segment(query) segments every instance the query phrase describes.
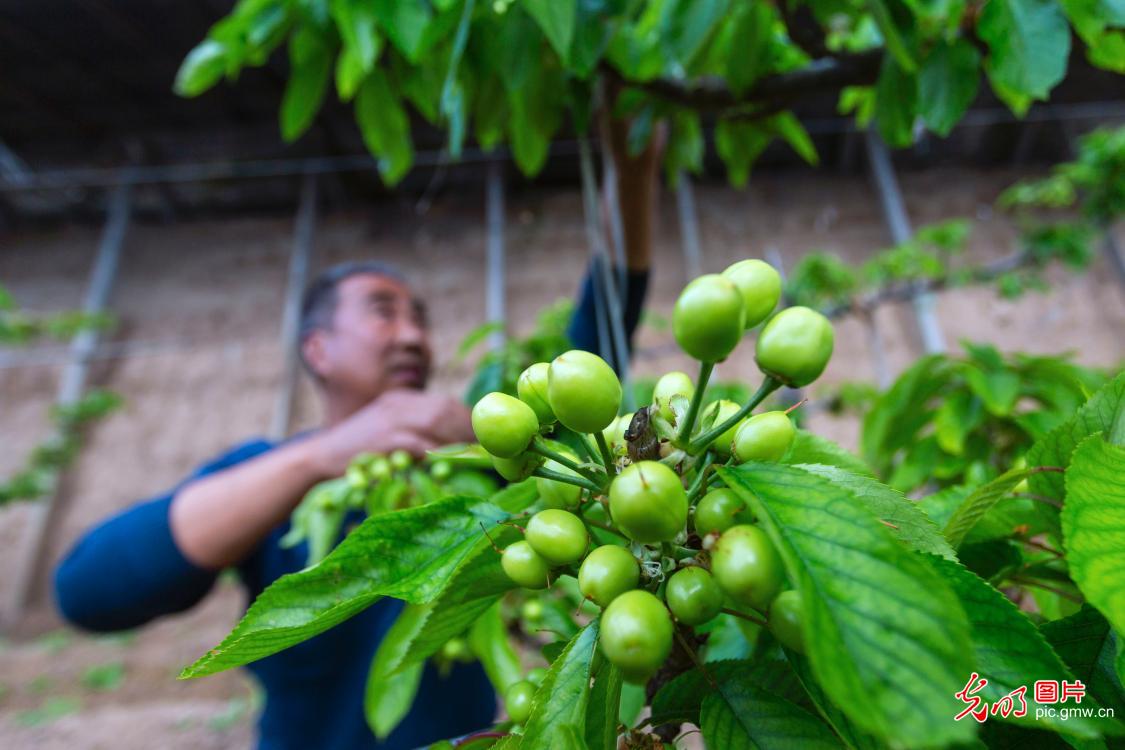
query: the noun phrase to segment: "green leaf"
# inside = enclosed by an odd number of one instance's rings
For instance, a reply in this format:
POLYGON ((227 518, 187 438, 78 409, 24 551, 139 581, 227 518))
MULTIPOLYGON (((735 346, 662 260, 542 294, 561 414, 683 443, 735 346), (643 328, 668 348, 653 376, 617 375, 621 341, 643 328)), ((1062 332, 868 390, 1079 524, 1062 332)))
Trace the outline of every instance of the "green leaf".
POLYGON ((1016 373, 1003 370, 995 370, 985 371, 971 366, 965 368, 964 373, 967 382, 974 394, 980 398, 989 412, 996 416, 1004 417, 1009 416, 1020 394, 1020 378, 1016 373))
POLYGON ((846 746, 855 750, 883 750, 886 746, 870 734, 857 727, 838 706, 829 699, 814 676, 807 658, 795 652, 786 649, 785 653, 793 674, 797 677, 819 714, 833 729, 846 746))
POLYGON ((817 717, 800 707, 757 686, 743 676, 722 683, 703 699, 700 714, 700 727, 709 747, 737 750, 744 748, 839 748, 840 744, 831 731, 817 717))
POLYGON ((800 465, 799 468, 829 480, 836 485, 847 489, 858 502, 886 525, 898 539, 912 549, 933 554, 950 559, 957 559, 954 551, 937 526, 918 505, 899 492, 868 477, 855 474, 833 466, 813 465, 800 465))
POLYGON ((917 79, 915 75, 904 70, 893 56, 885 55, 875 90, 876 99, 874 116, 880 136, 891 147, 900 148, 910 146, 914 139, 914 125, 917 94, 917 79))
POLYGON ((717 151, 727 167, 729 180, 732 185, 739 188, 745 187, 749 177, 751 166, 765 149, 773 136, 750 122, 722 119, 715 128, 715 143, 717 151))
POLYGON ((670 118, 668 140, 664 155, 665 174, 669 184, 674 185, 681 171, 700 174, 702 170, 704 151, 704 142, 699 115, 693 112, 678 109, 670 118))
POLYGON ((1125 633, 1125 482, 1125 449, 1108 443, 1098 436, 1092 436, 1084 441, 1075 451, 1065 474, 1067 497, 1061 516, 1063 536, 1070 575, 1088 601, 1100 611, 1119 633, 1125 633))
POLYGON ((980 78, 980 54, 966 39, 957 39, 951 42, 941 41, 937 43, 923 62, 919 73, 918 84, 919 113, 931 131, 943 137, 948 135, 955 124, 959 122, 976 97, 980 78))
POLYGON ((413 147, 411 139, 409 119, 398 96, 392 89, 384 72, 377 67, 366 79, 358 91, 355 106, 356 118, 367 149, 376 157, 379 171, 384 181, 389 185, 394 185, 404 177, 413 162, 413 147))
POLYGON ((459 495, 425 506, 371 517, 351 533, 324 561, 312 568, 278 579, 257 598, 235 629, 221 643, 183 671, 181 678, 199 677, 246 664, 302 642, 350 618, 386 595, 417 603, 429 602, 441 593, 452 574, 477 546, 483 544, 479 524, 492 525, 527 507, 535 496, 533 483, 523 483, 498 494, 489 501, 459 495))
POLYGON ((302 26, 291 36, 289 45, 290 75, 283 96, 280 112, 280 126, 283 139, 288 142, 296 140, 309 128, 319 110, 327 88, 332 64, 331 49, 327 40, 314 27, 302 26))
MULTIPOLYGON (((1088 435, 1105 434, 1108 441, 1116 445, 1125 445, 1125 371, 1092 396, 1070 421, 1054 429, 1032 446, 1026 455, 1028 466, 1051 466, 1064 468, 1069 465, 1072 452, 1088 435)), ((1064 476, 1056 472, 1045 472, 1029 478, 1031 492, 1061 501, 1065 498, 1064 476)))
POLYGON ((815 674, 827 694, 857 726, 895 745, 932 745, 969 740, 974 729, 950 720, 953 697, 970 671, 968 622, 954 594, 924 561, 904 547, 885 525, 859 501, 854 492, 804 468, 751 462, 734 469, 719 468, 720 477, 748 503, 779 552, 789 576, 801 594, 809 656, 815 674))
POLYGON ((977 34, 989 47, 990 53, 985 67, 993 84, 1005 91, 1045 101, 1050 91, 1065 75, 1070 47, 1070 29, 1056 0, 990 0, 984 6, 977 24, 977 34))
POLYGON ((188 53, 176 74, 174 90, 177 95, 184 97, 196 97, 212 87, 223 75, 226 69, 226 50, 223 44, 217 41, 208 39, 199 44, 188 53))
POLYGON ((781 460, 782 463, 793 464, 820 464, 838 467, 853 473, 869 477, 873 476, 871 469, 858 457, 837 444, 827 439, 806 430, 798 429, 795 437, 787 452, 781 460))
MULTIPOLYGON (((988 703, 994 703, 1018 688, 1025 685, 1028 716, 1023 719, 1009 718, 1016 723, 1044 726, 1081 737, 1094 738, 1100 736, 1097 721, 1075 715, 1066 720, 1057 716, 1036 719, 1036 709, 1042 705, 1035 702, 1032 684, 1035 680, 1073 680, 1073 676, 1036 627, 1006 596, 956 562, 930 557, 929 561, 956 593, 969 619, 976 672, 988 682, 978 694, 988 703)), ((965 673, 962 686, 969 681, 970 673, 965 673)), ((957 714, 967 706, 958 705, 957 714)), ((1000 715, 992 715, 994 719, 1002 720, 1000 715)))
POLYGON ((335 0, 330 7, 342 41, 342 51, 337 59, 336 72, 336 85, 341 100, 348 101, 354 96, 363 80, 374 68, 382 47, 382 38, 377 29, 377 18, 370 3, 359 0, 335 0))
POLYGON ((598 621, 593 621, 574 636, 555 660, 535 695, 533 711, 526 724, 523 739, 520 745, 521 750, 544 750, 559 747, 555 743, 555 735, 562 727, 569 727, 581 738, 585 731, 585 720, 590 691, 591 664, 596 646, 598 630, 598 621))
POLYGON ((618 740, 619 712, 623 680, 620 670, 606 659, 602 659, 595 675, 586 712, 585 737, 587 747, 591 750, 617 750, 618 740))
POLYGON ((738 7, 746 9, 737 15, 734 21, 733 40, 727 57, 726 79, 733 92, 740 93, 745 91, 768 70, 770 61, 771 42, 776 15, 774 7, 768 3, 752 3, 738 7))
POLYGON ((523 0, 523 6, 535 20, 562 61, 567 61, 574 33, 577 9, 575 0, 523 0))
POLYGON ((426 31, 432 17, 429 3, 416 0, 369 0, 372 9, 383 31, 393 44, 406 58, 411 64, 417 64, 420 60, 426 31))
POLYGON ((782 112, 770 118, 769 122, 777 133, 806 163, 815 166, 819 163, 819 157, 815 147, 807 131, 797 118, 792 112, 782 112))
POLYGON ((389 736, 407 715, 417 693, 425 666, 425 662, 419 662, 397 672, 390 671, 380 658, 385 653, 381 650, 376 653, 368 673, 364 701, 364 711, 367 722, 377 738, 381 740, 389 736))
POLYGON ((892 0, 868 0, 866 4, 883 37, 887 50, 893 58, 898 68, 908 73, 914 73, 917 68, 909 43, 896 21, 894 11, 902 12, 905 7, 892 0))
POLYGON ((519 659, 512 646, 497 602, 473 623, 469 631, 468 641, 471 648, 481 663, 498 694, 502 695, 514 683, 522 679, 523 674, 519 659))
POLYGON ((965 538, 978 522, 1002 499, 1008 496, 1021 481, 1041 472, 1036 468, 1011 470, 974 490, 963 500, 950 517, 943 530, 945 537, 954 548, 960 547, 965 538))
POLYGON ((948 385, 959 369, 956 362, 943 355, 930 355, 919 360, 898 378, 890 389, 879 396, 874 406, 864 418, 861 441, 863 456, 879 475, 886 476, 894 465, 894 458, 903 447, 914 443, 919 430, 930 422, 933 412, 929 404, 948 385))
POLYGON ((674 723, 686 723, 699 724, 702 704, 705 696, 713 690, 712 683, 723 685, 732 680, 744 679, 775 695, 797 704, 808 703, 796 675, 784 663, 761 659, 756 661, 744 660, 726 660, 710 662, 705 665, 706 672, 696 668, 677 676, 665 684, 652 699, 650 722, 655 726, 674 723))
POLYGON ((1104 707, 1112 708, 1116 716, 1125 716, 1125 689, 1113 666, 1118 643, 1122 640, 1114 631, 1104 617, 1093 606, 1085 605, 1080 611, 1068 617, 1040 625, 1040 630, 1074 675, 1083 682, 1090 694, 1104 707))

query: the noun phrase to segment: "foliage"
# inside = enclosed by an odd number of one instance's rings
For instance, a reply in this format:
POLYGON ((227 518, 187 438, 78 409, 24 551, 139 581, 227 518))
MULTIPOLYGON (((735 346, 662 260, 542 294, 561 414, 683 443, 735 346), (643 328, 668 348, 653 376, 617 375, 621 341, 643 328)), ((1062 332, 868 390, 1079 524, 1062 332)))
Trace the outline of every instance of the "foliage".
POLYGON ((1092 392, 1104 383, 1104 376, 1061 357, 1040 357, 1022 354, 1002 355, 991 346, 962 342, 967 356, 929 355, 903 372, 891 387, 879 395, 864 416, 861 442, 863 457, 890 486, 907 493, 927 487, 976 486, 996 477, 1019 462, 1032 444, 1074 414, 1092 392))
POLYGON ((923 4, 884 0, 865 3, 818 0, 774 6, 745 0, 539 0, 479 2, 472 0, 241 0, 184 59, 174 86, 179 95, 198 96, 225 78, 233 82, 244 67, 264 65, 286 41, 290 75, 278 114, 282 136, 293 141, 310 128, 333 83, 339 100, 354 103, 356 121, 386 183, 401 181, 414 161, 408 109, 448 133, 448 153, 456 160, 470 136, 485 150, 507 142, 519 168, 531 176, 543 167, 550 142, 561 133, 568 112, 576 130, 585 131, 596 95, 606 81, 624 93, 615 103, 618 115, 631 117, 630 150, 640 152, 661 120, 670 124, 664 164, 669 174, 702 169, 704 141, 701 115, 718 115, 713 140, 734 184, 744 183, 755 160, 775 138, 785 142, 808 162, 818 161, 813 143, 791 109, 805 98, 838 93, 842 111, 854 111, 861 125, 872 119, 886 142, 899 147, 913 142, 916 119, 937 135, 946 136, 976 98, 982 72, 995 94, 1019 115, 1047 96, 1065 75, 1074 27, 1093 65, 1125 73, 1125 18, 1111 4, 1052 0, 995 0, 982 6, 961 2, 923 4))
MULTIPOLYGON (((81 447, 81 434, 85 426, 118 409, 122 401, 116 394, 103 390, 91 390, 81 396, 75 403, 53 406, 49 414, 53 428, 51 436, 34 448, 26 465, 10 478, 0 483, 0 506, 12 501, 37 499, 53 490, 60 472, 74 461, 81 447)), ((112 321, 106 316, 70 311, 48 315, 33 315, 19 309, 10 293, 0 284, 0 345, 25 346, 43 338, 69 338, 84 330, 107 328, 112 321)))

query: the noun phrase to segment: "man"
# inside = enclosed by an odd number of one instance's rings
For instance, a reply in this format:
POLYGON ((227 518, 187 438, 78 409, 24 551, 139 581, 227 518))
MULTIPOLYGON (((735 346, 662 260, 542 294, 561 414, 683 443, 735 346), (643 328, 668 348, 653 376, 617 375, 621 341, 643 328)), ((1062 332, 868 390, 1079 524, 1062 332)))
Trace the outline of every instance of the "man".
MULTIPOLYGON (((236 567, 251 600, 278 577, 303 568, 307 547, 280 548, 290 513, 314 483, 342 474, 351 458, 361 452, 387 453, 400 448, 418 457, 443 444, 473 440, 469 409, 452 397, 425 392, 432 356, 424 306, 397 271, 379 263, 355 263, 330 268, 308 288, 303 302, 300 353, 322 398, 324 419, 321 428, 274 445, 261 439, 243 444, 199 469, 171 493, 135 506, 87 533, 60 564, 55 581, 57 604, 65 618, 81 628, 103 631, 136 627, 162 615, 183 611, 202 600, 223 568, 236 567)), ((310 640, 248 666, 265 688, 267 700, 259 725, 261 748, 410 748, 477 730, 492 723, 496 708, 494 693, 479 665, 457 664, 446 678, 427 666, 413 709, 384 745, 377 744, 363 717, 363 701, 368 668, 378 644, 402 607, 400 602, 386 598, 351 619, 310 640)), ((625 295, 626 327, 630 338, 638 319, 647 281, 648 253, 630 251, 625 295)), ((595 332, 595 285, 588 279, 571 327, 571 338, 592 348, 607 346, 595 332)))

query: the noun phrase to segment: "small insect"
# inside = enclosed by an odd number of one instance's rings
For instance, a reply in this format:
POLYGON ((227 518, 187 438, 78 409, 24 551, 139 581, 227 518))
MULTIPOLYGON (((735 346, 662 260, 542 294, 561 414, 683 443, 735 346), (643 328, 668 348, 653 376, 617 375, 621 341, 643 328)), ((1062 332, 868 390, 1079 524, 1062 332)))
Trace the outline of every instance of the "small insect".
POLYGON ((633 463, 644 460, 660 460, 660 440, 652 428, 649 415, 649 407, 643 407, 636 411, 624 434, 630 459, 633 463))

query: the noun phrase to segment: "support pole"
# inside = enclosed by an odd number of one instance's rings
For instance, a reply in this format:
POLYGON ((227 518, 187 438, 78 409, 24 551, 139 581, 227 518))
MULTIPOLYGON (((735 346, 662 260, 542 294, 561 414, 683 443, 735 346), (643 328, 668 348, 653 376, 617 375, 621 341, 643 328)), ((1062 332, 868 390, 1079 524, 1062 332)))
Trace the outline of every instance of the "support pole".
POLYGON ((287 286, 280 337, 283 361, 283 374, 277 393, 269 430, 270 438, 280 440, 287 436, 292 416, 299 366, 298 355, 301 299, 307 280, 316 221, 316 208, 318 187, 316 174, 307 174, 302 179, 299 203, 295 221, 294 238, 289 265, 287 286))
MULTIPOLYGON (((913 233, 887 149, 876 132, 870 129, 865 134, 865 143, 869 162, 876 185, 887 226, 896 245, 909 241, 913 233)), ((913 296, 912 303, 925 354, 942 353, 946 351, 945 341, 935 311, 935 298, 932 293, 926 292, 913 296)))
POLYGON ((702 274, 702 259, 697 216, 693 188, 690 177, 681 170, 676 177, 676 196, 682 246, 685 262, 685 268, 688 280, 693 279, 702 274))
MULTIPOLYGON (((111 195, 107 210, 107 218, 99 244, 82 308, 85 313, 95 315, 104 312, 118 270, 121 252, 131 213, 132 184, 128 169, 111 195)), ((37 571, 44 554, 47 535, 60 505, 59 478, 56 474, 45 497, 32 505, 25 532, 22 536, 22 546, 14 568, 15 585, 4 614, 5 625, 13 625, 21 618, 30 598, 37 571)), ((79 332, 71 341, 68 362, 62 374, 56 401, 59 405, 68 405, 80 400, 86 387, 89 366, 100 337, 98 329, 88 328, 79 332)))
POLYGON ((486 312, 488 322, 500 323, 500 328, 489 336, 490 349, 496 350, 503 346, 506 340, 506 331, 504 327, 506 322, 505 252, 504 237, 504 190, 501 161, 489 162, 487 170, 486 203, 487 227, 487 267, 486 312))

